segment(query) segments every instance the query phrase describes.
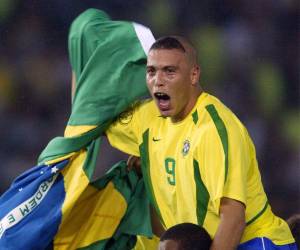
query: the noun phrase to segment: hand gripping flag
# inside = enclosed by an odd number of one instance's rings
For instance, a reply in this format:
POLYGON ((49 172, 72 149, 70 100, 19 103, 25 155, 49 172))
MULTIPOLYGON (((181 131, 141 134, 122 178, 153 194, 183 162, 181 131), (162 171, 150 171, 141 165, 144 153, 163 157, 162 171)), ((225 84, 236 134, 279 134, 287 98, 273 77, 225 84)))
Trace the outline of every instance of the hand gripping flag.
POLYGON ((37 166, 32 168, 16 178, 12 185, 0 198, 0 249, 14 250, 63 249, 118 249, 122 250, 131 249, 135 244, 137 235, 152 236, 151 232, 148 203, 142 181, 133 171, 127 172, 125 162, 119 162, 101 178, 95 181, 91 181, 101 140, 101 136, 109 124, 122 112, 136 100, 147 92, 145 81, 145 72, 146 54, 154 40, 152 33, 149 29, 136 23, 120 21, 112 21, 104 12, 94 9, 89 9, 76 18, 71 27, 69 35, 69 52, 71 65, 76 79, 76 89, 72 104, 72 111, 66 128, 64 137, 57 137, 50 141, 39 157, 37 166))

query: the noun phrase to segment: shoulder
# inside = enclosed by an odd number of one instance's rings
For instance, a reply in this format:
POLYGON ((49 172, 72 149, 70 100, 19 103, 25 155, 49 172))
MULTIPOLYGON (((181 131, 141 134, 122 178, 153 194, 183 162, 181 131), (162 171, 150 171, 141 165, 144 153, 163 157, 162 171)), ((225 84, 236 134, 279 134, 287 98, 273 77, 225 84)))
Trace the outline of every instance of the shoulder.
POLYGON ((205 93, 206 95, 201 106, 202 111, 206 117, 207 118, 207 122, 214 124, 219 127, 222 125, 226 127, 232 127, 244 129, 244 126, 237 116, 233 113, 233 111, 229 108, 221 101, 216 97, 205 93))
POLYGON ((203 93, 202 103, 201 101, 198 105, 198 106, 203 109, 210 114, 216 113, 216 112, 221 114, 222 116, 226 115, 227 116, 234 116, 233 112, 219 99, 216 97, 207 93, 203 93))
POLYGON ((246 128, 235 114, 224 104, 217 98, 211 95, 205 93, 205 97, 203 98, 201 103, 199 103, 197 108, 200 122, 197 125, 202 134, 201 138, 207 141, 211 141, 213 137, 218 141, 222 142, 222 145, 227 147, 226 145, 233 143, 237 143, 238 144, 247 142, 249 139, 249 135, 246 128))

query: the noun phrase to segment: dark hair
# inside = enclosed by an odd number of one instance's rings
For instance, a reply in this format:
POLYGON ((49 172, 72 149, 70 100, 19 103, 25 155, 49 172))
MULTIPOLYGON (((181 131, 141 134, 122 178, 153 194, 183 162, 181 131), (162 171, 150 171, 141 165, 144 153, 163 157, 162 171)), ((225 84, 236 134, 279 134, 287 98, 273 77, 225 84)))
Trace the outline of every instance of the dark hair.
POLYGON ((212 241, 207 231, 202 227, 192 223, 181 223, 183 224, 178 224, 172 227, 165 231, 165 233, 161 236, 160 240, 161 242, 165 240, 173 240, 177 242, 180 250, 209 250, 212 241))
POLYGON ((182 52, 186 52, 185 48, 184 47, 180 42, 179 40, 174 37, 170 36, 166 36, 158 39, 153 43, 150 49, 150 50, 155 49, 178 49, 182 51, 182 52))

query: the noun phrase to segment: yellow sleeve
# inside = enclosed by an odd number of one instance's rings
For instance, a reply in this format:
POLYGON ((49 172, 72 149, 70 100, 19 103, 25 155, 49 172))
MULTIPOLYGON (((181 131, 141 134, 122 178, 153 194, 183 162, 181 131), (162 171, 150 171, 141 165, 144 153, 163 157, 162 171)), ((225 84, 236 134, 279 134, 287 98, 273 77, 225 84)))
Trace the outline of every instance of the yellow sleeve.
POLYGON ((119 116, 114 123, 113 122, 107 130, 106 129, 106 134, 109 142, 112 146, 130 155, 139 156, 139 127, 138 108, 136 107, 126 111, 119 116))
POLYGON ((250 149, 248 144, 246 129, 240 124, 235 124, 238 126, 232 126, 227 128, 228 134, 228 139, 229 143, 228 150, 228 170, 224 188, 223 193, 223 197, 226 197, 240 201, 246 205, 247 191, 247 174, 249 169, 251 156, 250 153, 250 149))
POLYGON ((215 212, 219 213, 220 198, 225 197, 240 201, 246 205, 247 173, 250 162, 250 154, 245 132, 245 129, 239 121, 233 116, 221 117, 217 112, 212 112, 211 120, 205 130, 198 152, 199 165, 201 177, 208 192, 215 212))

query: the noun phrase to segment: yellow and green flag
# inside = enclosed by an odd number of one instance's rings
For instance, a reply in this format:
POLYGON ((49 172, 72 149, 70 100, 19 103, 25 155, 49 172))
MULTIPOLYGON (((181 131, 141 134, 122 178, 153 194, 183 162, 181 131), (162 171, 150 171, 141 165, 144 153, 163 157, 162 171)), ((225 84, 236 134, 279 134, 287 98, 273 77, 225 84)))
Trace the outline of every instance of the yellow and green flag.
POLYGON ((10 188, 0 198, 0 249, 22 250, 55 249, 61 250, 68 249, 132 249, 136 243, 136 235, 152 236, 149 213, 149 206, 142 179, 137 176, 134 171, 127 172, 125 162, 120 162, 115 165, 102 177, 95 181, 91 180, 95 167, 101 141, 101 136, 110 123, 136 100, 147 93, 145 81, 145 74, 146 54, 154 40, 153 36, 150 30, 142 25, 130 22, 111 20, 107 14, 102 11, 94 9, 89 9, 76 18, 70 29, 69 38, 69 52, 71 65, 76 79, 76 88, 72 104, 72 111, 66 128, 64 137, 57 137, 50 141, 39 157, 37 166, 30 169, 14 180, 10 188))

